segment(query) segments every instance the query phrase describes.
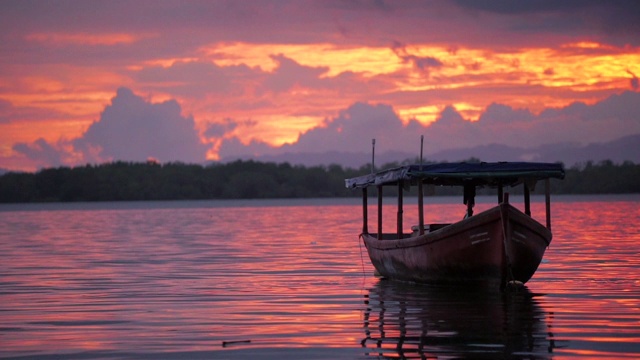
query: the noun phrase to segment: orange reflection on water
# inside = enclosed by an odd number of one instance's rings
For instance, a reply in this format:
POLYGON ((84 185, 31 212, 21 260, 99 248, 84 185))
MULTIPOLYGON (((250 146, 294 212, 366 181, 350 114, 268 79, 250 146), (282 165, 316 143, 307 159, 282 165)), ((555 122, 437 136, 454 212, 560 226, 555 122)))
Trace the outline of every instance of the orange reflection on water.
POLYGON ((631 199, 626 201, 559 202, 553 208, 556 218, 553 226, 554 238, 537 273, 528 286, 534 291, 551 294, 544 302, 549 312, 554 312, 554 332, 570 342, 586 343, 595 348, 600 344, 617 344, 600 347, 614 352, 577 349, 565 350, 575 356, 621 357, 637 357, 640 351, 636 344, 640 343, 640 320, 637 316, 639 307, 640 291, 636 277, 640 266, 640 260, 637 255, 640 251, 640 233, 634 225, 640 218, 639 201, 631 199))
MULTIPOLYGON (((637 228, 629 225, 640 220, 637 201, 577 201, 572 199, 556 201, 552 207, 554 238, 536 275, 529 283, 525 296, 512 297, 393 284, 376 279, 365 250, 357 236, 362 227, 359 199, 323 201, 197 202, 63 205, 42 205, 36 210, 0 211, 5 227, 0 230, 0 250, 3 254, 1 308, 3 356, 85 353, 107 357, 125 353, 140 357, 176 353, 233 350, 224 356, 255 351, 329 348, 361 355, 413 356, 419 354, 463 356, 485 350, 500 356, 526 351, 540 357, 589 356, 622 357, 640 355, 640 293, 636 277, 639 266, 640 238, 637 228)), ((430 198, 425 204, 425 217, 431 222, 454 221, 465 214, 461 201, 430 198)), ((385 204, 384 228, 395 229, 395 203, 385 204)), ((413 201, 408 198, 405 209, 405 229, 417 223, 413 201)), ((544 219, 544 203, 535 197, 532 209, 535 218, 544 219)), ((375 228, 376 210, 370 208, 370 231, 375 228)), ((492 199, 478 203, 478 209, 496 202, 492 199)))

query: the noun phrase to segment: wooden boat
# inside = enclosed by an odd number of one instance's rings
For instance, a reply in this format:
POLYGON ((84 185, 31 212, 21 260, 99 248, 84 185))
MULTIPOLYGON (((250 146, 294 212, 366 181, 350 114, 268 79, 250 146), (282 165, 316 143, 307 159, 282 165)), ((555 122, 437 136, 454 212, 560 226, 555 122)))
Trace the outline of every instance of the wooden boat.
POLYGON ((535 273, 552 238, 550 210, 550 178, 564 179, 564 170, 562 164, 521 162, 504 162, 480 163, 447 163, 403 166, 345 180, 347 188, 362 188, 363 218, 362 238, 374 267, 381 276, 392 279, 416 282, 466 282, 499 285, 502 289, 506 284, 526 283, 535 273), (423 210, 424 186, 459 186, 463 188, 463 202, 466 206, 466 213, 463 219, 457 222, 444 224, 425 224, 423 210), (398 194, 397 229, 392 233, 384 233, 382 227, 382 209, 383 187, 396 186, 398 194), (403 192, 412 186, 418 186, 418 225, 413 227, 413 232, 403 232, 403 192), (539 180, 544 182, 545 191, 546 227, 530 216, 530 194, 539 180), (473 215, 476 189, 482 187, 497 188, 497 206, 473 215), (378 196, 377 233, 370 233, 368 229, 368 187, 376 187, 378 196), (513 187, 523 185, 524 203, 524 212, 509 204, 509 193, 504 191, 504 187, 513 187))

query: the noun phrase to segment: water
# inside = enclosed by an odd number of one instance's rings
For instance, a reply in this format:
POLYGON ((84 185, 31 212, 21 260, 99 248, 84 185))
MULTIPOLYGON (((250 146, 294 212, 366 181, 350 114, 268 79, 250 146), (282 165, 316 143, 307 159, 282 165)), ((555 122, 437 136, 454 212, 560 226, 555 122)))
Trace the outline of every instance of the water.
MULTIPOLYGON (((378 281, 357 236, 362 226, 359 199, 255 201, 218 201, 0 205, 0 357, 59 359, 297 358, 322 359, 505 357, 516 358, 640 358, 640 229, 640 195, 624 196, 554 197, 552 210, 554 238, 536 275, 521 292, 511 294, 378 281)), ((428 198, 424 213, 430 223, 459 219, 465 211, 458 198, 428 198)), ((389 199, 384 216, 386 229, 395 229, 394 199, 389 199)), ((544 218, 544 204, 536 197, 532 206, 534 217, 544 218)), ((417 221, 408 198, 405 210, 407 227, 417 221)), ((494 199, 480 199, 477 211, 494 199)))

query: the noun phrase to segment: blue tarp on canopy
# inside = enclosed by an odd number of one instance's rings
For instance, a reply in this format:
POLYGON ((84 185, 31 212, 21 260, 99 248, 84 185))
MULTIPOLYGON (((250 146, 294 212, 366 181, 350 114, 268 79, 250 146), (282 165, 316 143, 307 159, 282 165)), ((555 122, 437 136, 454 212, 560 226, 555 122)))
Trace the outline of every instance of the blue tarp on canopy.
POLYGON ((395 184, 401 180, 413 183, 421 181, 425 184, 461 186, 467 185, 484 186, 513 186, 526 181, 534 181, 550 178, 563 179, 565 174, 562 164, 556 163, 514 162, 492 162, 466 163, 442 163, 418 165, 409 165, 390 169, 350 179, 345 179, 346 188, 362 188, 374 185, 384 185, 395 184))

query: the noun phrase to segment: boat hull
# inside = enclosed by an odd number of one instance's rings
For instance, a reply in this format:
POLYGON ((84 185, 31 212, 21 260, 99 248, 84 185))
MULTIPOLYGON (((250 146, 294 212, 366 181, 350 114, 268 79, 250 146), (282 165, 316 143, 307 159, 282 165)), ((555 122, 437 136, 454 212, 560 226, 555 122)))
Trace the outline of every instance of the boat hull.
POLYGON ((388 235, 379 240, 377 234, 362 234, 363 240, 373 265, 381 276, 392 279, 416 282, 465 282, 495 284, 503 285, 510 281, 527 282, 535 273, 552 238, 551 232, 547 228, 509 204, 504 203, 469 218, 423 235, 407 236, 401 239, 388 239, 388 235))

